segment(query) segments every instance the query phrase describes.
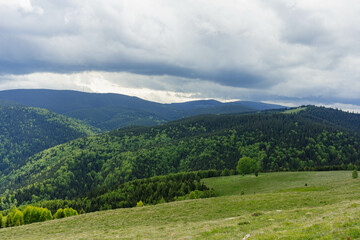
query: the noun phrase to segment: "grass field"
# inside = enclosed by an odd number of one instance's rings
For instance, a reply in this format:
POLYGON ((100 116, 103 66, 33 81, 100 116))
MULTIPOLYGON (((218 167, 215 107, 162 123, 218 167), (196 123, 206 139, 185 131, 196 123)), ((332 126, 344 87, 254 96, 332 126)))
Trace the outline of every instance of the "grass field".
POLYGON ((257 178, 253 176, 234 176, 205 179, 205 183, 214 188, 218 196, 210 199, 200 199, 169 203, 140 208, 112 210, 86 214, 74 217, 11 228, 0 229, 0 239, 348 239, 360 239, 360 180, 351 178, 351 172, 340 171, 338 172, 296 172, 260 174, 257 178))
POLYGON ((287 114, 298 113, 303 110, 306 110, 307 107, 304 107, 300 108, 290 109, 283 112, 283 113, 287 114))

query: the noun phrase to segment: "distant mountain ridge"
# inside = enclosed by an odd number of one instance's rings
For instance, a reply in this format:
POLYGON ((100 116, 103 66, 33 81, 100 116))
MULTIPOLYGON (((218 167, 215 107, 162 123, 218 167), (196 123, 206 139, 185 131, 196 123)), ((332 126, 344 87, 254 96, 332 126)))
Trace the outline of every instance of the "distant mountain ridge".
POLYGON ((16 103, 28 106, 44 108, 54 112, 85 121, 92 125, 105 131, 116 129, 122 127, 138 125, 147 126, 154 126, 168 121, 190 116, 202 114, 217 114, 240 113, 261 111, 263 110, 284 108, 284 106, 263 103, 244 101, 228 102, 224 103, 214 100, 203 100, 180 103, 164 104, 148 101, 135 97, 111 93, 90 93, 67 90, 25 89, 13 90, 0 91, 0 101, 8 103, 16 103))

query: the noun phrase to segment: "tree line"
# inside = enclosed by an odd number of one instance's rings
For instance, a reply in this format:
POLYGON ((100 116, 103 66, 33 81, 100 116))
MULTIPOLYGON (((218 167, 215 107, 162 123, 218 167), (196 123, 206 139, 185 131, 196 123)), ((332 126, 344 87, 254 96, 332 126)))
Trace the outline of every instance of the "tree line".
POLYGON ((94 189, 85 196, 72 200, 63 200, 59 199, 39 202, 28 205, 22 205, 18 208, 14 207, 12 209, 3 211, 0 215, 0 227, 9 227, 67 217, 90 212, 119 208, 125 208, 176 201, 188 199, 205 198, 214 196, 214 191, 210 189, 200 181, 202 178, 215 177, 225 175, 236 174, 227 170, 222 171, 212 170, 202 171, 174 174, 164 176, 158 176, 146 179, 142 179, 129 182, 122 184, 115 185, 110 188, 104 186, 98 189, 94 189))
POLYGON ((78 215, 78 212, 72 208, 58 209, 54 215, 52 215, 51 211, 45 208, 41 207, 28 206, 22 211, 15 207, 4 217, 0 212, 0 228, 6 227, 10 227, 19 226, 25 224, 29 224, 37 222, 41 222, 50 220, 73 216, 78 215))
MULTIPOLYGON (((55 213, 57 208, 71 207, 81 213, 98 211, 103 210, 110 209, 135 207, 139 201, 146 205, 153 205, 167 202, 198 198, 206 198, 214 196, 214 191, 210 189, 203 183, 200 180, 204 178, 220 176, 224 171, 211 170, 206 171, 201 171, 185 173, 172 174, 164 176, 158 176, 150 178, 137 180, 120 184, 114 185, 110 187, 103 186, 92 190, 85 195, 72 200, 64 200, 58 199, 38 202, 32 205, 46 208, 55 213)), ((230 171, 225 170, 225 175, 230 175, 230 171)))

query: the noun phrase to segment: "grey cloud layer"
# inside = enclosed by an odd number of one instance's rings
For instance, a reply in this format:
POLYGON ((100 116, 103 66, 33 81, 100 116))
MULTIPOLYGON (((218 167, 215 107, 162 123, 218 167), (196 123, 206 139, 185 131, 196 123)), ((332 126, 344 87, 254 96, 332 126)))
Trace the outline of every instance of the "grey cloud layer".
MULTIPOLYGON (((218 1, 212 0, 184 1, 170 0, 136 0, 128 1, 110 0, 106 1, 94 0, 83 1, 45 0, 0 0, 0 74, 24 74, 38 72, 49 72, 66 73, 86 71, 98 71, 129 72, 149 76, 146 81, 152 81, 156 86, 153 76, 164 76, 186 78, 195 83, 213 82, 224 86, 233 87, 234 96, 248 88, 252 93, 275 99, 312 98, 330 102, 332 98, 348 102, 359 98, 360 86, 356 89, 360 75, 360 28, 356 27, 360 19, 360 2, 356 0, 341 1, 305 0, 290 1, 286 0, 228 0, 218 1)), ((177 84, 168 79, 167 90, 175 90, 177 84)), ((229 91, 223 97, 228 97, 229 91)))

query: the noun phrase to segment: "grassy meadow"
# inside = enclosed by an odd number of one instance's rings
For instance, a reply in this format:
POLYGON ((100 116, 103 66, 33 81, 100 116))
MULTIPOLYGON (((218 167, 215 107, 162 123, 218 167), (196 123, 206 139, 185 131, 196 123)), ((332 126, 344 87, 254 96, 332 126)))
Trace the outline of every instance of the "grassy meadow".
POLYGON ((204 181, 208 186, 214 188, 217 196, 209 199, 199 199, 175 202, 129 209, 118 209, 92 213, 56 220, 10 228, 0 229, 0 239, 360 239, 360 180, 351 178, 351 171, 338 171, 334 172, 302 172, 262 173, 257 177, 252 175, 244 176, 239 175, 206 179, 204 181))
POLYGON ((298 113, 302 111, 307 109, 307 107, 303 107, 299 108, 295 108, 287 110, 286 110, 282 113, 289 114, 298 113))

